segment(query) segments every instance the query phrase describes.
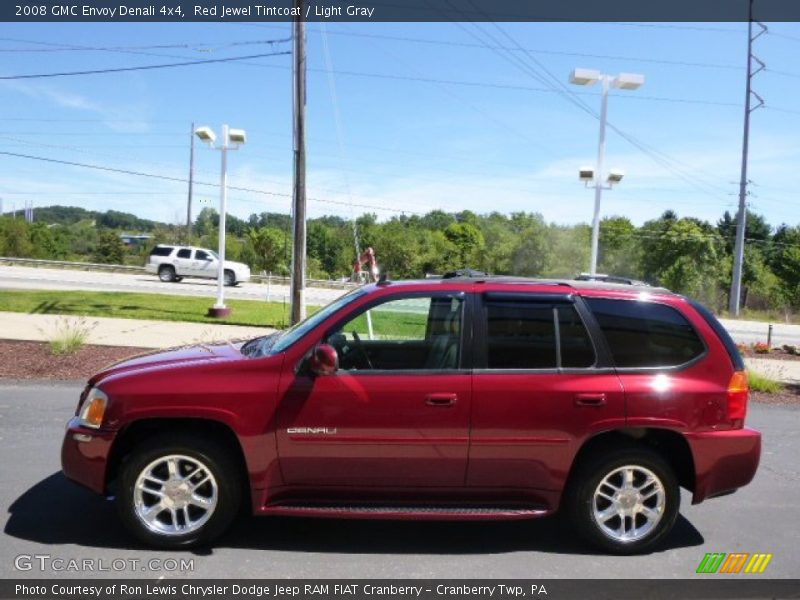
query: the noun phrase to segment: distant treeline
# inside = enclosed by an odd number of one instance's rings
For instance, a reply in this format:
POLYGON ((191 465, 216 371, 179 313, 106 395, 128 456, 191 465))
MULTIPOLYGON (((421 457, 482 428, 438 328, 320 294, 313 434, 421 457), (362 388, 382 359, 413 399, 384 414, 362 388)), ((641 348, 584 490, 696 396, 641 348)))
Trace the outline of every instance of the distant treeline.
MULTIPOLYGON (((485 213, 432 211, 424 215, 400 216, 380 222, 374 214, 363 214, 354 222, 333 215, 308 220, 308 276, 318 278, 349 277, 357 249, 375 248, 380 268, 394 278, 413 278, 469 266, 492 273, 542 277, 572 277, 589 268, 590 228, 584 224, 566 226, 547 222, 537 213, 485 213)), ((598 271, 638 279, 695 297, 720 311, 727 305, 731 278, 735 220, 727 211, 715 224, 669 211, 637 227, 627 217, 609 217, 602 220, 598 271)), ((190 231, 185 227, 145 220, 128 213, 87 211, 78 207, 54 206, 36 209, 33 225, 6 215, 0 220, 0 255, 140 264, 156 243, 182 243, 217 248, 218 213, 208 207, 199 212, 190 231), (123 247, 119 233, 150 233, 151 241, 138 247, 123 247)), ((786 313, 800 309, 800 225, 770 225, 758 214, 748 212, 742 299, 746 308, 786 313)), ((288 273, 291 257, 291 218, 285 214, 263 212, 244 220, 231 215, 227 216, 227 257, 248 263, 255 272, 288 273)))

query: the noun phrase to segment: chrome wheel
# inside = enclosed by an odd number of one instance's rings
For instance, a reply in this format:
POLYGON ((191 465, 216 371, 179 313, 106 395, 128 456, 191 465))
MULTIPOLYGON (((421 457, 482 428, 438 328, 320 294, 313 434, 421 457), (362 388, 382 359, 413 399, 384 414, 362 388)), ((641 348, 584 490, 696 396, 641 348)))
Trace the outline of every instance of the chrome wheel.
POLYGON ((617 542, 628 543, 643 539, 654 530, 664 515, 666 507, 666 496, 664 484, 652 471, 641 466, 627 465, 616 469, 607 474, 594 491, 592 502, 592 513, 595 522, 604 535, 617 542))
POLYGON ((162 456, 148 464, 141 472, 135 482, 133 502, 136 516, 148 530, 164 535, 175 536, 188 534, 196 531, 205 525, 214 513, 218 502, 218 485, 210 469, 198 460, 185 455, 175 455, 162 456))

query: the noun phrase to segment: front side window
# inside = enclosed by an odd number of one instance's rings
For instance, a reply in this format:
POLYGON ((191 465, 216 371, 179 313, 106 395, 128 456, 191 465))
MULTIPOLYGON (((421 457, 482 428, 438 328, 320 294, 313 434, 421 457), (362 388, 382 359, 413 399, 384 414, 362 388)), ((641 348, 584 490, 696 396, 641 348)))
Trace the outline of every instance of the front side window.
POLYGON ((198 260, 210 260, 212 257, 209 253, 203 250, 196 250, 195 255, 195 259, 198 260))
POLYGON ((499 298, 486 301, 487 333, 487 369, 532 369, 587 368, 595 365, 595 353, 591 339, 573 304, 556 305, 516 298, 512 299, 499 298))
POLYGON ((339 327, 326 339, 338 352, 340 370, 348 371, 417 370, 445 370, 459 368, 460 362, 464 298, 459 296, 416 296, 385 301, 360 313, 339 327))
POLYGON ((704 344, 686 318, 675 309, 666 305, 650 302, 630 300, 616 300, 600 298, 585 298, 607 340, 615 365, 620 368, 669 367, 682 365, 701 355, 705 350, 704 344))

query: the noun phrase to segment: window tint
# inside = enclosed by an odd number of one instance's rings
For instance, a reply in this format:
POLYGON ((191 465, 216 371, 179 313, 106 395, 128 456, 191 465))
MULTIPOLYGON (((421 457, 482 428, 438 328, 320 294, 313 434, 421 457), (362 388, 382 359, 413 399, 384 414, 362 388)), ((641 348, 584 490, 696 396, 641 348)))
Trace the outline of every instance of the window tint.
POLYGON ((552 305, 545 305, 522 301, 510 300, 492 300, 487 303, 487 367, 491 369, 534 369, 553 368, 557 366, 554 318, 552 305))
POLYGON ((681 365, 695 358, 704 352, 704 345, 688 321, 676 310, 668 306, 651 302, 586 298, 606 338, 616 366, 621 368, 640 367, 665 367, 681 365))
POLYGON ((167 247, 157 246, 151 251, 150 256, 168 256, 173 252, 173 247, 167 247))
POLYGON ((587 368, 595 365, 595 353, 591 339, 574 306, 570 305, 557 306, 518 299, 510 300, 492 300, 487 303, 488 332, 487 351, 487 367, 491 369, 551 369, 559 367, 566 368, 587 368), (555 320, 557 314, 559 342, 557 346, 555 320))
POLYGON ((437 370, 458 368, 460 356, 460 336, 463 317, 463 297, 432 297, 428 296, 390 300, 372 307, 349 320, 326 340, 335 347, 339 355, 340 369, 352 371, 365 370, 437 370))
POLYGON ((558 307, 559 327, 561 359, 561 368, 586 368, 595 365, 595 353, 591 339, 575 307, 571 305, 558 307))
POLYGON ((188 259, 191 258, 191 250, 186 248, 181 248, 183 249, 178 250, 177 255, 178 258, 188 259))
POLYGON ((202 250, 197 250, 195 253, 195 259, 198 260, 208 260, 212 258, 210 254, 202 250))

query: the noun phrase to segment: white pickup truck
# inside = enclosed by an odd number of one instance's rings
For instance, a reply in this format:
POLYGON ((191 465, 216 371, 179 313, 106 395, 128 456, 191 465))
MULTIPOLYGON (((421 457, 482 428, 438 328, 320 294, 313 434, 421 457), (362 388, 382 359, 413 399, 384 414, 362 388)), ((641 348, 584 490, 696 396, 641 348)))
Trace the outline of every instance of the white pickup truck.
MULTIPOLYGON (((197 247, 165 245, 159 244, 151 251, 145 268, 147 272, 157 274, 160 280, 166 282, 179 282, 185 277, 192 277, 216 279, 218 275, 220 262, 217 254, 211 250, 197 247)), ((248 266, 242 263, 225 260, 224 265, 224 283, 228 286, 234 286, 241 282, 250 281, 250 270, 248 266)))

